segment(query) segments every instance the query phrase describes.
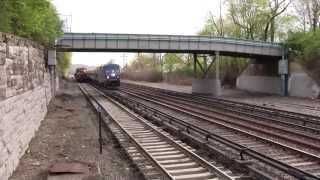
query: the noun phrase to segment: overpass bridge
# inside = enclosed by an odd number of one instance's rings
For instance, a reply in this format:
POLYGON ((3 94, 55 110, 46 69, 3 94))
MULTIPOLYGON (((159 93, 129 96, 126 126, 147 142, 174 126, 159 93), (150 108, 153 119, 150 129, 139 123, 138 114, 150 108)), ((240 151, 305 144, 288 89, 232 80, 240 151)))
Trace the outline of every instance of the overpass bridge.
POLYGON ((255 82, 249 85, 256 86, 258 83, 263 84, 260 89, 273 85, 277 88, 281 85, 282 94, 285 95, 288 93, 288 77, 287 73, 288 69, 288 65, 286 57, 285 49, 281 44, 258 41, 245 40, 241 39, 227 38, 207 36, 166 35, 142 34, 121 34, 99 33, 66 33, 56 40, 56 51, 73 52, 135 52, 158 53, 188 53, 194 55, 194 71, 195 79, 193 85, 193 92, 208 93, 212 93, 216 95, 220 94, 221 84, 220 86, 219 67, 220 55, 225 56, 248 58, 256 59, 258 61, 271 64, 272 62, 273 66, 265 65, 272 68, 273 70, 278 69, 281 75, 281 84, 261 81, 264 78, 260 78, 255 82), (207 79, 207 75, 213 63, 215 63, 216 73, 215 81, 207 79), (203 54, 210 55, 211 61, 204 57, 204 63, 199 63, 198 58, 198 54, 203 54), (203 74, 199 80, 197 76, 197 68, 201 70, 203 74), (280 71, 280 66, 278 67, 278 62, 285 62, 281 72, 280 71))
POLYGON ((281 44, 237 39, 229 38, 223 38, 207 36, 196 36, 174 35, 163 35, 141 34, 112 34, 90 33, 66 33, 57 40, 56 46, 58 51, 87 52, 139 52, 162 53, 181 53, 204 54, 215 54, 216 51, 221 55, 237 57, 254 58, 268 58, 271 60, 280 60, 283 54, 283 47, 281 44))

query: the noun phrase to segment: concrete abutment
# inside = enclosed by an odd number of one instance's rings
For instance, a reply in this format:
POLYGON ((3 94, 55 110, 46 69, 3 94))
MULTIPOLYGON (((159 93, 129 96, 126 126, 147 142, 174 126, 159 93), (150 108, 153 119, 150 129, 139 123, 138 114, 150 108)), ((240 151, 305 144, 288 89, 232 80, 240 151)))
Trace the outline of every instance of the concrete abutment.
MULTIPOLYGON (((277 74, 278 66, 274 63, 257 63, 257 61, 253 61, 241 75, 237 78, 236 87, 239 89, 251 92, 265 93, 270 94, 275 94, 282 95, 283 85, 283 80, 281 76, 277 74)), ((291 62, 289 65, 288 86, 288 96, 302 97, 315 98, 319 97, 320 93, 320 87, 308 74, 301 65, 295 62, 291 62)))
POLYGON ((237 88, 243 90, 253 92, 255 92, 273 94, 277 94, 281 95, 281 79, 279 75, 278 74, 278 61, 258 60, 251 60, 250 64, 248 66, 241 75, 237 78, 236 85, 237 88))

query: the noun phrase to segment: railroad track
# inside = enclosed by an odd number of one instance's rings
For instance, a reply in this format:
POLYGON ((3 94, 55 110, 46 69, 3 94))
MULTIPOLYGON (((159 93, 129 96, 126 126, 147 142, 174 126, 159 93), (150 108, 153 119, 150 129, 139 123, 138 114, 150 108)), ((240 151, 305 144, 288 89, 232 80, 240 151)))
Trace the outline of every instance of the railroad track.
MULTIPOLYGON (((315 101, 319 104, 315 105, 311 105, 301 104, 295 103, 281 102, 277 102, 276 105, 280 106, 285 107, 287 106, 297 108, 295 109, 301 110, 301 108, 309 110, 312 112, 320 112, 320 101, 318 100, 319 101, 313 100, 315 101)), ((267 105, 271 106, 274 104, 272 103, 267 103, 267 105)))
POLYGON ((241 114, 245 114, 250 116, 255 115, 256 117, 274 119, 281 122, 289 123, 308 128, 312 131, 316 132, 320 134, 320 117, 318 116, 309 115, 297 112, 294 112, 277 109, 244 103, 228 100, 200 95, 196 95, 167 90, 139 85, 135 85, 126 83, 122 83, 121 86, 124 88, 133 88, 143 90, 150 92, 157 93, 168 96, 172 96, 177 98, 181 98, 185 100, 190 100, 209 106, 222 109, 241 114))
POLYGON ((104 95, 97 89, 89 85, 79 85, 81 90, 87 97, 93 106, 97 108, 100 108, 108 114, 109 119, 112 119, 114 125, 108 125, 119 141, 122 146, 126 149, 127 153, 144 175, 146 179, 166 179, 189 180, 195 180, 210 179, 214 180, 223 179, 244 179, 248 177, 241 175, 235 175, 230 171, 219 165, 220 166, 213 165, 214 162, 209 162, 194 153, 192 148, 183 143, 179 140, 174 139, 171 135, 142 118, 111 98, 104 95))
POLYGON ((254 118, 251 116, 239 116, 239 114, 233 114, 223 111, 216 110, 207 106, 198 104, 196 101, 188 100, 183 99, 174 97, 159 95, 152 93, 144 91, 128 89, 124 89, 125 92, 130 92, 137 96, 137 97, 142 98, 146 96, 156 102, 161 102, 178 108, 187 112, 200 115, 205 118, 209 121, 219 122, 225 125, 229 125, 233 127, 238 128, 242 130, 249 130, 253 132, 266 138, 273 138, 274 140, 282 142, 292 146, 293 145, 300 149, 304 149, 304 151, 316 154, 320 154, 320 141, 319 134, 306 132, 306 128, 304 127, 294 125, 294 124, 279 122, 272 119, 268 119, 259 117, 254 118))
MULTIPOLYGON (((169 119, 177 118, 177 121, 182 121, 188 123, 188 126, 193 126, 199 127, 205 130, 209 133, 221 137, 230 141, 237 146, 243 149, 249 149, 256 153, 260 155, 264 154, 274 162, 280 164, 288 169, 302 174, 299 178, 304 177, 308 177, 312 179, 319 179, 320 173, 320 163, 319 156, 316 154, 309 153, 298 149, 294 147, 290 146, 274 141, 271 139, 265 138, 239 128, 232 127, 225 124, 218 124, 206 123, 211 120, 202 115, 199 115, 199 112, 190 113, 191 109, 181 109, 181 106, 177 108, 174 104, 171 103, 163 97, 162 101, 166 101, 166 103, 160 102, 160 99, 155 100, 150 98, 150 94, 146 94, 148 98, 127 91, 125 92, 121 92, 126 94, 126 98, 128 98, 128 95, 134 97, 129 100, 138 102, 136 99, 140 99, 140 103, 147 104, 146 102, 151 102, 158 105, 157 107, 162 106, 173 111, 188 115, 193 117, 193 120, 185 120, 186 118, 169 117, 169 119)), ((156 111, 152 110, 154 112, 156 111)))

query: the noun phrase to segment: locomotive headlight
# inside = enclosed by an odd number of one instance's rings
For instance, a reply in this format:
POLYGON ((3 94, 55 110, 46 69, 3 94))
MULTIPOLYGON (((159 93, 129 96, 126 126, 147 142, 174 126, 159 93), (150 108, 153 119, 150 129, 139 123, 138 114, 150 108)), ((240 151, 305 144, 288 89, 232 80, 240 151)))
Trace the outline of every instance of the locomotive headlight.
POLYGON ((109 79, 109 76, 107 76, 107 79, 109 79))
POLYGON ((111 77, 115 77, 115 73, 111 73, 111 77))

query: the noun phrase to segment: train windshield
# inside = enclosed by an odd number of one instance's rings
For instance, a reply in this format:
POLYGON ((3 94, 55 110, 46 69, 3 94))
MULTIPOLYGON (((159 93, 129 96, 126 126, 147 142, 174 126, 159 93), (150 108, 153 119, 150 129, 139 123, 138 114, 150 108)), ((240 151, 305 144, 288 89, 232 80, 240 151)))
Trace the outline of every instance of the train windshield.
POLYGON ((120 66, 116 64, 109 64, 104 67, 104 68, 106 72, 113 72, 111 71, 119 73, 120 71, 120 66))

